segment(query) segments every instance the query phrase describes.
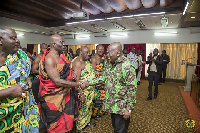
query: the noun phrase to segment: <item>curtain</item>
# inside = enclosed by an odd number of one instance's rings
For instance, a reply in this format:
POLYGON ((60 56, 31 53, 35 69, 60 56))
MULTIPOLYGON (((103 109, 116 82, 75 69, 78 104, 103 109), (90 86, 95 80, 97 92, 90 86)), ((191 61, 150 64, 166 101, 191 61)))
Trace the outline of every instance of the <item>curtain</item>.
MULTIPOLYGON (((197 65, 200 65, 200 43, 198 43, 198 46, 197 55, 198 53, 197 58, 197 65)), ((200 76, 200 67, 196 67, 196 73, 199 78, 200 76)))
MULTIPOLYGON (((156 47, 160 52, 160 43, 147 43, 146 46, 146 55, 145 62, 150 53, 153 53, 153 51, 156 47)), ((145 77, 148 77, 147 68, 148 70, 148 64, 145 64, 145 77)), ((160 54, 160 53, 159 52, 159 54, 160 54)))
POLYGON ((186 60, 191 63, 193 64, 197 64, 197 48, 198 44, 196 43, 186 43, 188 44, 182 43, 171 43, 169 44, 161 44, 160 47, 161 50, 159 51, 166 50, 166 54, 170 56, 170 62, 167 67, 166 76, 166 78, 175 79, 185 79, 186 75, 186 66, 182 65, 181 66, 182 60, 186 60))
POLYGON ((27 52, 28 52, 32 55, 33 54, 34 44, 27 44, 27 52))
POLYGON ((75 54, 77 49, 80 48, 82 47, 80 46, 88 46, 86 47, 90 48, 90 53, 92 53, 92 50, 95 50, 95 44, 81 44, 79 45, 68 45, 68 50, 71 48, 73 50, 73 54, 75 54))
POLYGON ((110 44, 100 44, 104 46, 104 51, 107 51, 107 49, 110 44))
MULTIPOLYGON (((142 55, 141 53, 142 57, 142 60, 145 61, 146 61, 146 44, 124 44, 124 49, 127 49, 128 52, 128 54, 133 46, 135 49, 135 51, 140 50, 142 50, 142 55)), ((141 78, 144 78, 145 76, 145 64, 143 64, 142 73, 141 74, 141 78)))

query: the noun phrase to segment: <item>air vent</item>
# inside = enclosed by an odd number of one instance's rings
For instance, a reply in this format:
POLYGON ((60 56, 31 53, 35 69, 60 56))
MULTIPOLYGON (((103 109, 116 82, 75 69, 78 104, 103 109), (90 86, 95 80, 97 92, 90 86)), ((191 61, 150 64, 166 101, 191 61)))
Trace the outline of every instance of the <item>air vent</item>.
POLYGON ((103 33, 96 33, 95 32, 94 37, 107 37, 107 34, 103 33))

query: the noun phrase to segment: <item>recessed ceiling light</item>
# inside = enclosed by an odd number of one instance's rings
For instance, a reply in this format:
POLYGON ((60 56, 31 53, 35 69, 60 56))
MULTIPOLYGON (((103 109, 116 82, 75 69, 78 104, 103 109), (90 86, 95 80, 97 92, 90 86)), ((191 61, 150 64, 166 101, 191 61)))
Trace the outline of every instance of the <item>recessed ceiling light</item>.
POLYGON ((194 18, 196 17, 192 17, 190 18, 194 18))

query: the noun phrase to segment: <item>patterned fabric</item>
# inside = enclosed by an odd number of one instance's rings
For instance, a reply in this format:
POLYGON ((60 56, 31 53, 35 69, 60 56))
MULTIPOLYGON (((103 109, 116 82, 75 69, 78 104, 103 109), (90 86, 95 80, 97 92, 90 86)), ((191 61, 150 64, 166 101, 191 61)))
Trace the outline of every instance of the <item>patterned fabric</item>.
MULTIPOLYGON (((100 84, 99 84, 95 86, 95 95, 93 103, 93 112, 92 117, 102 116, 104 113, 103 109, 102 108, 103 103, 105 95, 104 83, 100 84)), ((97 65, 96 66, 96 70, 97 72, 101 72, 105 71, 106 66, 107 62, 108 61, 104 58, 106 57, 102 57, 102 58, 99 64, 97 65)))
POLYGON ((139 66, 138 62, 138 58, 136 54, 134 52, 134 55, 131 51, 127 56, 127 58, 133 65, 135 69, 138 69, 138 64, 139 66))
POLYGON ((21 83, 21 87, 27 89, 27 98, 17 97, 7 97, 0 100, 0 131, 4 132, 8 131, 9 132, 20 132, 27 133, 31 132, 38 133, 39 131, 39 111, 38 106, 37 106, 33 97, 32 92, 30 89, 28 91, 28 86, 25 84, 28 76, 29 76, 31 67, 31 63, 29 58, 27 56, 22 50, 18 50, 15 54, 11 55, 8 55, 6 60, 3 66, 0 67, 0 90, 2 90, 21 83))
POLYGON ((92 80, 92 81, 88 83, 91 85, 93 85, 105 82, 105 98, 103 106, 103 108, 111 113, 113 113, 123 115, 125 110, 133 110, 136 102, 137 78, 136 80, 135 71, 135 70, 133 66, 127 58, 122 55, 122 56, 119 57, 114 64, 108 63, 105 71, 104 72, 103 76, 100 76, 100 78, 92 80))
MULTIPOLYGON (((84 103, 82 103, 80 108, 79 111, 79 118, 76 122, 77 131, 78 130, 80 130, 84 128, 90 121, 90 120, 92 113, 92 106, 93 102, 92 102, 94 98, 94 87, 90 86, 89 87, 84 89, 83 92, 85 96, 86 99, 84 103)), ((89 61, 85 61, 85 70, 84 68, 81 72, 80 81, 88 81, 88 83, 91 79, 95 78, 95 76, 94 72, 92 68, 92 66, 89 61)))
MULTIPOLYGON (((39 106, 40 110, 41 118, 46 127, 48 132, 58 133, 59 132, 66 132, 70 131, 73 127, 73 123, 76 119, 78 116, 77 93, 76 95, 75 88, 67 88, 56 86, 53 81, 49 78, 45 70, 45 66, 44 60, 45 62, 45 57, 50 51, 46 50, 42 57, 42 59, 40 62, 39 68, 40 80, 40 85, 39 89, 40 101, 39 106)), ((57 65, 57 69, 60 74, 60 78, 64 80, 68 80, 68 81, 72 80, 71 69, 70 69, 68 60, 65 60, 65 58, 64 54, 62 54, 57 65)))

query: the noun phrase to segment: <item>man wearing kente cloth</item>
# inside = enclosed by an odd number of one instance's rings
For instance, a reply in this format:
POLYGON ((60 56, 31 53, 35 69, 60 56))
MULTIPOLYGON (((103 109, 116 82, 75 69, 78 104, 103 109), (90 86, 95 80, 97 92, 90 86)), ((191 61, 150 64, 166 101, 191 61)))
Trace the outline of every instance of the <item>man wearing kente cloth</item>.
MULTIPOLYGON (((93 117, 97 120, 101 120, 100 115, 101 117, 104 113, 104 109, 103 111, 102 107, 105 95, 105 93, 104 84, 99 84, 95 86, 95 95, 93 103, 93 112, 92 117, 93 117)), ((97 53, 93 56, 91 60, 92 66, 92 67, 95 71, 95 76, 98 77, 102 75, 104 70, 105 70, 107 62, 106 58, 104 56, 104 49, 103 45, 97 45, 96 48, 97 53)))
MULTIPOLYGON (((76 81, 89 81, 94 78, 95 78, 94 71, 93 71, 91 63, 88 61, 90 53, 90 49, 88 47, 84 46, 82 46, 80 50, 80 54, 79 55, 72 63, 72 67, 75 77, 76 81)), ((92 126, 90 123, 90 121, 92 113, 92 101, 94 97, 94 87, 90 86, 84 89, 79 92, 80 96, 80 100, 82 101, 81 106, 79 110, 79 117, 77 121, 76 122, 77 131, 82 132, 83 128, 85 128, 86 125, 92 126)))
POLYGON ((62 37, 59 35, 55 34, 50 37, 50 50, 46 50, 41 59, 39 67, 40 80, 39 95, 39 101, 40 101, 39 105, 41 118, 46 127, 48 132, 52 133, 67 132, 71 130, 72 129, 74 120, 78 117, 78 112, 77 99, 75 89, 74 87, 84 88, 85 84, 81 82, 71 82, 72 78, 69 61, 65 58, 64 54, 63 53, 62 55, 64 42, 62 37))
POLYGON ((0 29, 0 131, 4 133, 19 132, 28 133, 32 132, 37 133, 39 132, 39 110, 36 104, 32 94, 31 87, 31 82, 29 77, 31 66, 31 62, 25 52, 20 49, 18 49, 19 43, 16 32, 11 28, 7 27, 3 27, 5 28, 0 29))
POLYGON ((122 53, 122 45, 118 42, 114 42, 109 45, 108 50, 108 55, 110 62, 108 63, 103 75, 96 79, 90 81, 88 85, 93 85, 101 83, 105 83, 105 97, 103 105, 104 110, 109 112, 110 114, 111 112, 112 125, 114 129, 114 133, 127 133, 128 128, 130 121, 131 113, 135 107, 136 99, 137 82, 136 77, 134 66, 131 63, 122 53))

